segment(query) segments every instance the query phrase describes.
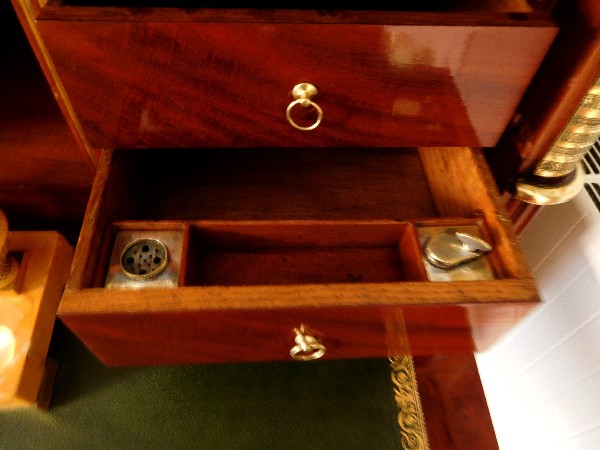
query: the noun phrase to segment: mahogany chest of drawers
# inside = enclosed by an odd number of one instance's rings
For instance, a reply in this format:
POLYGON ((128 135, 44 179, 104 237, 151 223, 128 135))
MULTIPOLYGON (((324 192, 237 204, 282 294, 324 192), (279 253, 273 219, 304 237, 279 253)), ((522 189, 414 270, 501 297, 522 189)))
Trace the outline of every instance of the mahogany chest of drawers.
POLYGON ((484 2, 475 9, 466 2, 425 2, 421 8, 410 2, 393 10, 379 4, 361 11, 348 11, 335 4, 331 11, 272 6, 215 9, 196 5, 137 7, 111 2, 38 3, 22 0, 16 5, 30 22, 49 77, 73 127, 94 158, 101 153, 96 179, 59 316, 105 364, 123 365, 288 359, 298 345, 316 342, 315 353, 326 358, 371 357, 405 353, 422 354, 474 351, 487 347, 539 302, 535 284, 517 247, 512 229, 480 148, 496 145, 557 31, 547 13, 520 2, 484 2), (420 231, 426 227, 454 228, 475 225, 494 249, 487 257, 493 277, 485 280, 432 282, 427 277, 420 231), (105 287, 120 234, 155 236, 165 232, 177 236, 175 275, 170 286, 105 287), (312 83, 318 94, 296 100, 291 91, 300 83, 312 83))

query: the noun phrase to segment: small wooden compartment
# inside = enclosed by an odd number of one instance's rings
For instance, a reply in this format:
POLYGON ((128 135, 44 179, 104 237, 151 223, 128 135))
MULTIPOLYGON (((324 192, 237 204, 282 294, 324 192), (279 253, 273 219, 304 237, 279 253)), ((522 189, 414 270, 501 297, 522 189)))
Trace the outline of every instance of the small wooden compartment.
POLYGON ((294 329, 304 325, 324 342, 327 358, 370 357, 404 353, 423 354, 484 349, 538 303, 535 285, 519 252, 480 151, 465 148, 381 149, 349 149, 157 150, 104 152, 77 250, 70 280, 58 314, 103 362, 113 365, 154 364, 288 359, 294 343, 294 329), (183 232, 179 286, 168 288, 104 288, 104 284, 115 235, 119 230, 169 230, 183 232), (497 279, 485 281, 428 282, 415 227, 461 223, 480 224, 494 248, 490 256, 497 279))
POLYGON ((274 222, 265 221, 252 223, 229 223, 199 224, 191 228, 184 285, 195 286, 299 285, 304 284, 393 282, 425 279, 413 225, 405 223, 320 222, 316 221, 274 222))

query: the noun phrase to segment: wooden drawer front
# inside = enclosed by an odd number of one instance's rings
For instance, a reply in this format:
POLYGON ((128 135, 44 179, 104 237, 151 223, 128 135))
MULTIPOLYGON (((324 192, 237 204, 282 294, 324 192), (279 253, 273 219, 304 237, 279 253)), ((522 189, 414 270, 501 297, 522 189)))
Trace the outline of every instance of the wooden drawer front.
POLYGON ((59 317, 107 364, 123 365, 287 359, 294 344, 293 329, 304 325, 321 337, 329 358, 383 356, 409 352, 415 354, 470 352, 486 348, 538 303, 535 285, 519 252, 481 154, 469 148, 430 148, 426 149, 333 149, 243 150, 205 149, 202 153, 184 150, 106 151, 99 168, 68 285, 59 310, 59 317), (157 230, 175 230, 183 236, 177 287, 105 287, 111 256, 118 233, 134 230, 152 234, 157 230), (417 232, 419 226, 452 226, 479 223, 493 247, 489 260, 496 278, 485 281, 428 282, 417 232), (246 161, 251 154, 254 166, 246 161))
POLYGON ((296 344, 294 330, 304 325, 308 333, 316 337, 326 349, 323 359, 338 359, 383 357, 406 354, 423 355, 472 352, 477 350, 474 334, 490 344, 505 332, 512 323, 509 319, 503 325, 501 317, 505 314, 526 314, 532 305, 510 306, 488 306, 487 318, 494 316, 490 311, 495 311, 495 320, 502 325, 490 330, 490 324, 473 319, 468 307, 434 306, 413 308, 387 307, 306 308, 267 310, 200 310, 117 312, 93 314, 79 314, 62 311, 61 317, 65 324, 79 336, 102 362, 111 366, 126 366, 199 363, 291 360, 290 351, 296 344))
POLYGON ((148 312, 134 315, 123 313, 119 314, 90 316, 67 315, 63 319, 68 326, 83 338, 97 357, 107 365, 119 366, 157 364, 173 364, 205 362, 232 362, 290 360, 290 351, 294 345, 294 329, 304 324, 312 333, 317 335, 326 349, 326 359, 381 357, 387 356, 386 333, 381 312, 376 309, 355 308, 347 310, 317 309, 265 311, 181 311, 166 313, 148 312), (115 353, 114 348, 122 349, 115 353))
MULTIPOLYGON (((249 23, 41 21, 37 24, 69 99, 91 145, 97 148, 234 146, 494 146, 554 36, 556 30, 550 26, 538 27, 401 26, 330 24, 259 24, 249 23), (320 90, 315 102, 323 109, 323 122, 314 130, 305 132, 294 129, 286 120, 285 110, 292 100, 291 89, 300 82, 310 82, 320 90)), ((292 112, 300 120, 304 109, 297 105, 292 112)), ((309 116, 305 125, 315 119, 309 116)))

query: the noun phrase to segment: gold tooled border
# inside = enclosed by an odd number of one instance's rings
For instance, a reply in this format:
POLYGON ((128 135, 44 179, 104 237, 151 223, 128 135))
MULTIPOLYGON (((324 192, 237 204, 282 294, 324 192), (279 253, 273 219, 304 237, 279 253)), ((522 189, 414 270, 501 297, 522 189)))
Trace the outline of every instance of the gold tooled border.
POLYGON ((417 382, 413 359, 408 355, 389 357, 392 370, 391 376, 394 387, 394 395, 398 411, 398 423, 400 427, 402 445, 405 450, 428 450, 430 449, 421 402, 418 390, 417 382))

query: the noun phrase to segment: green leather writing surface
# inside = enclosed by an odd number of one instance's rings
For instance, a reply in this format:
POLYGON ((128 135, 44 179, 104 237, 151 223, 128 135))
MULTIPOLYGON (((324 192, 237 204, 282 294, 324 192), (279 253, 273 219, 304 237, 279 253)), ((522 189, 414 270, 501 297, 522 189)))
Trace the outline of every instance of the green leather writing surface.
POLYGON ((389 361, 385 359, 334 361, 260 363, 123 368, 105 368, 67 331, 60 324, 55 331, 51 353, 60 362, 50 411, 20 410, 0 412, 0 449, 52 448, 123 449, 145 448, 199 449, 402 449, 402 443, 389 361))

